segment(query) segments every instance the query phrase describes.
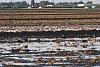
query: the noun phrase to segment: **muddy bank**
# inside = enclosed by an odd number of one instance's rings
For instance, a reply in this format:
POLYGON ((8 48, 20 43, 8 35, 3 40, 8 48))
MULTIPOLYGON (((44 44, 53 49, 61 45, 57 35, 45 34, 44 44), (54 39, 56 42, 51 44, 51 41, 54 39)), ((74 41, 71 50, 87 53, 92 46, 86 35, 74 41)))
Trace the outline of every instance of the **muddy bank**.
POLYGON ((0 37, 3 38, 11 38, 16 37, 14 38, 18 37, 25 38, 31 37, 36 38, 79 38, 92 37, 100 37, 100 30, 82 30, 78 31, 46 31, 36 32, 38 31, 34 32, 23 32, 25 31, 21 32, 0 32, 0 37))

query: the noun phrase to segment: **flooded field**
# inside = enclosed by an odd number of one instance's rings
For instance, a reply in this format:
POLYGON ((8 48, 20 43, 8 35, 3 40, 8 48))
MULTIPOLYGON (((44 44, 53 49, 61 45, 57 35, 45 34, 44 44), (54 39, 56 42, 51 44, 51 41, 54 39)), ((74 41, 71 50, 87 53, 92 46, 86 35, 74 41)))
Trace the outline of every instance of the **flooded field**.
MULTIPOLYGON (((100 37, 95 37, 97 38, 43 38, 39 39, 42 41, 38 42, 25 42, 21 43, 15 42, 17 43, 0 43, 0 64, 3 66, 1 67, 6 66, 29 66, 44 67, 48 66, 49 67, 66 67, 64 66, 68 67, 72 66, 77 67, 83 67, 81 66, 85 67, 89 66, 90 67, 98 67, 100 66, 99 61, 100 63, 100 37)), ((38 38, 29 38, 32 40, 36 40, 38 38)))
POLYGON ((43 8, 45 9, 38 9, 32 8, 34 9, 8 9, 0 10, 0 67, 100 67, 100 9, 80 9, 82 8, 76 9, 68 9, 64 8, 60 9, 59 8, 49 9, 43 8))

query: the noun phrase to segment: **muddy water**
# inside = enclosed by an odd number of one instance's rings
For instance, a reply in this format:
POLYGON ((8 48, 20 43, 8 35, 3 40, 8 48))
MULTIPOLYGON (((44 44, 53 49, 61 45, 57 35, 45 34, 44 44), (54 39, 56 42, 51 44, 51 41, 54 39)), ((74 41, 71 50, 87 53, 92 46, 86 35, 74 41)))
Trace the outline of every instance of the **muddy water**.
MULTIPOLYGON (((79 67, 85 66, 94 67, 98 66, 98 67, 100 66, 99 61, 100 63, 100 38, 98 37, 94 38, 67 38, 63 39, 59 38, 41 38, 39 42, 34 41, 28 42, 18 43, 20 42, 6 43, 0 43, 0 61, 1 67, 6 66, 28 66, 45 67, 61 67, 66 66, 66 67, 70 66, 79 67), (92 61, 89 61, 90 60, 92 61)), ((30 40, 34 40, 37 38, 30 38, 30 40)))

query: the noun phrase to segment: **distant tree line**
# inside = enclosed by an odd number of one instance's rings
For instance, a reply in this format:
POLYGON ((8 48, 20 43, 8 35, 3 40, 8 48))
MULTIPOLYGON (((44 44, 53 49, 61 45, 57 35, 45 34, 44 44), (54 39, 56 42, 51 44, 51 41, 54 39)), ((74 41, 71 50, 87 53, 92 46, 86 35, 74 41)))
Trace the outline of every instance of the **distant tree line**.
POLYGON ((56 3, 45 0, 44 2, 44 0, 39 2, 40 3, 35 3, 35 1, 33 0, 31 2, 31 4, 30 4, 25 1, 18 2, 20 1, 16 2, 4 2, 0 3, 0 8, 29 8, 27 7, 34 8, 53 8, 51 7, 56 8, 76 8, 80 6, 85 7, 92 8, 92 6, 95 6, 96 8, 100 8, 100 4, 93 4, 93 2, 91 1, 89 1, 85 3, 81 1, 79 2, 62 2, 56 3))
POLYGON ((7 2, 9 3, 5 2, 0 3, 0 8, 28 8, 30 5, 25 1, 18 2, 20 1, 16 2, 7 2))

